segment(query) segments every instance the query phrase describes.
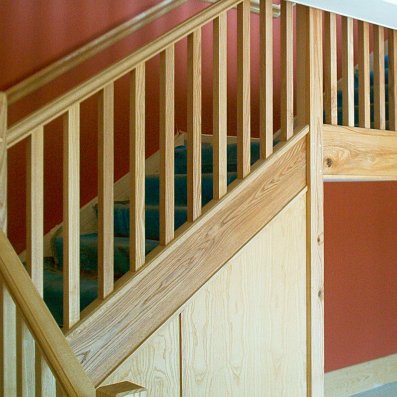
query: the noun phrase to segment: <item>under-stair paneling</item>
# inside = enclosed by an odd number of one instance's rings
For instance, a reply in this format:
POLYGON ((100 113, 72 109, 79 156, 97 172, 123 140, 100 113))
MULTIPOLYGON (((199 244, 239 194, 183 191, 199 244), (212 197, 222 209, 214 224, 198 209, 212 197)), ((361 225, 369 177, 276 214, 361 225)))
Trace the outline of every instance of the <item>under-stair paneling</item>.
POLYGON ((153 335, 138 348, 138 350, 127 359, 101 384, 103 385, 112 384, 127 380, 137 384, 142 385, 148 390, 148 397, 180 397, 180 341, 179 316, 174 316, 153 335))
POLYGON ((305 272, 306 262, 305 215, 305 197, 301 196, 259 233, 209 282, 190 300, 181 315, 182 377, 183 397, 263 396, 292 397, 306 396, 306 333, 305 272))
POLYGON ((187 302, 180 312, 174 316, 109 376, 103 384, 109 384, 127 380, 145 386, 150 397, 198 397, 249 396, 306 397, 306 252, 306 196, 304 191, 247 244, 206 284, 187 302))

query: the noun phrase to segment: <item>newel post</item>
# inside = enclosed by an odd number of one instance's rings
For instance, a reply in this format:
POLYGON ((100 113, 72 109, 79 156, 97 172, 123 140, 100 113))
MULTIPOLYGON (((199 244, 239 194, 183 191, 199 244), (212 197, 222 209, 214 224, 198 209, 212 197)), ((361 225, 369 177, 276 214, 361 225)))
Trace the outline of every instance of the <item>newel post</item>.
POLYGON ((7 122, 7 98, 6 93, 0 92, 0 230, 2 230, 5 234, 7 230, 7 146, 6 142, 7 122))
POLYGON ((310 132, 307 137, 308 152, 307 163, 307 184, 308 188, 307 201, 307 317, 307 396, 324 397, 324 231, 323 208, 323 186, 322 165, 323 161, 322 146, 323 104, 323 63, 322 40, 322 11, 300 5, 297 5, 297 68, 297 95, 298 99, 297 114, 298 123, 302 125, 309 125, 310 132))

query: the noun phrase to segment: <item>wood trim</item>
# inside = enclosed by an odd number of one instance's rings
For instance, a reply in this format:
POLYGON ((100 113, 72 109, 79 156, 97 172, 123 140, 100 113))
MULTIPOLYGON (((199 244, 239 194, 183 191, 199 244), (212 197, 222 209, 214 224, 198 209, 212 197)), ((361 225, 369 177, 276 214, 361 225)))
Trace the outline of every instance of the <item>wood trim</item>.
MULTIPOLYGON (((370 105, 370 62, 369 58, 370 54, 369 37, 369 24, 366 22, 358 21, 358 55, 359 59, 358 63, 359 83, 359 125, 363 128, 370 128, 371 124, 370 105)), ((337 123, 328 123, 332 125, 337 123)))
POLYGON ((73 52, 58 60, 36 73, 13 86, 6 91, 9 100, 9 104, 13 104, 24 97, 37 90, 78 65, 121 40, 136 31, 140 29, 159 18, 163 15, 170 12, 184 3, 188 0, 163 0, 163 1, 120 25, 88 43, 73 52))
POLYGON ((151 59, 179 41, 185 38, 192 32, 209 23, 223 12, 227 11, 240 2, 242 0, 222 0, 203 10, 145 46, 118 62, 103 71, 57 99, 34 112, 11 127, 8 132, 7 141, 7 147, 9 148, 29 136, 36 127, 47 124, 64 113, 68 108, 77 103, 80 103, 93 95, 105 87, 105 86, 123 76, 141 64, 151 59))
POLYGON ((7 97, 4 93, 0 92, 0 228, 5 234, 7 231, 7 126, 8 106, 7 97))
MULTIPOLYGON (((279 18, 281 14, 281 9, 279 4, 272 4, 272 0, 270 0, 271 8, 271 13, 270 15, 274 18, 279 18)), ((260 14, 260 6, 261 0, 251 0, 251 12, 255 13, 260 14)), ((201 0, 210 3, 214 3, 219 0, 201 0)))
POLYGON ((350 126, 354 126, 354 40, 353 19, 348 17, 342 17, 342 80, 343 102, 343 125, 350 126))
POLYGON ((397 353, 396 354, 384 357, 337 370, 330 372, 325 375, 325 384, 326 396, 333 397, 349 397, 356 394, 367 391, 380 386, 397 381, 397 353))
POLYGON ((323 142, 324 152, 323 171, 325 180, 337 178, 340 180, 346 179, 351 180, 358 178, 357 180, 392 180, 397 179, 397 137, 395 133, 389 131, 339 126, 324 125, 323 130, 323 142))
POLYGON ((386 127, 385 98, 385 67, 384 60, 385 56, 384 45, 384 28, 380 26, 375 25, 373 26, 374 54, 374 128, 384 130, 386 127))
MULTIPOLYGON (((17 306, 19 311, 38 345, 45 356, 53 372, 68 395, 78 397, 86 396, 91 397, 95 397, 95 390, 90 380, 85 373, 70 347, 66 341, 64 336, 34 285, 33 284, 13 248, 3 232, 0 232, 0 275, 17 306)), ((6 343, 11 343, 8 339, 6 343)))
POLYGON ((103 386, 97 389, 97 393, 96 397, 126 397, 130 396, 141 397, 147 397, 147 391, 143 387, 139 386, 127 381, 115 384, 103 386))
POLYGON ((231 187, 232 191, 220 201, 208 205, 208 211, 204 214, 191 226, 187 224, 180 232, 179 238, 173 241, 167 249, 154 254, 143 269, 133 276, 127 275, 120 282, 120 287, 108 299, 70 332, 67 338, 89 375, 98 386, 112 371, 172 315, 259 230, 271 220, 297 194, 306 186, 306 143, 305 139, 308 129, 304 128, 286 143, 279 144, 275 153, 266 162, 258 161, 254 171, 243 181, 236 180, 231 187), (126 349, 118 349, 121 344, 126 349), (232 240, 229 235, 235 236, 232 240))

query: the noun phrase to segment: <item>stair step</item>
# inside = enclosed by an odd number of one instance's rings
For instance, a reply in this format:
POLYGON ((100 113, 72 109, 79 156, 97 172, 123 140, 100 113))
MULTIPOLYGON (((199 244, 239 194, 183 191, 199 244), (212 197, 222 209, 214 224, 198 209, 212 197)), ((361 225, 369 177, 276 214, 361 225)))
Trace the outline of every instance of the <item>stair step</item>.
MULTIPOLYGON (((84 234, 80 236, 80 269, 87 273, 97 274, 98 265, 98 237, 97 233, 91 233, 89 234, 84 234)), ((129 237, 114 237, 114 266, 115 276, 119 277, 126 273, 130 269, 129 256, 129 237)), ((54 253, 57 260, 57 269, 62 271, 63 265, 63 236, 58 236, 53 241, 54 253)), ((149 253, 159 245, 159 242, 155 240, 145 240, 145 255, 149 253)))

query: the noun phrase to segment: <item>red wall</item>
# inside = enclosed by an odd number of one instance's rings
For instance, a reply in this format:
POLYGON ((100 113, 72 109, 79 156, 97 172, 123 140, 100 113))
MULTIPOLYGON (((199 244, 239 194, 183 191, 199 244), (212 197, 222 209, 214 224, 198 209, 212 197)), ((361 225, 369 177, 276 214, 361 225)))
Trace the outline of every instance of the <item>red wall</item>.
MULTIPOLYGON (((325 184, 326 261, 326 369, 331 370, 396 352, 396 290, 393 244, 396 235, 392 229, 396 215, 391 198, 397 192, 394 184, 325 184)), ((62 0, 1 0, 0 5, 0 89, 5 89, 49 63, 159 1, 101 0, 68 1, 62 0)), ((91 76, 105 66, 131 52, 205 6, 198 0, 189 3, 124 40, 118 45, 82 65, 11 109, 10 118, 12 122, 62 92, 91 76)), ((46 127, 45 164, 45 188, 46 232, 62 220, 62 134, 59 120, 46 127)), ((22 143, 9 152, 9 231, 9 237, 19 251, 25 248, 25 149, 22 143)), ((96 195, 97 137, 96 105, 95 98, 82 104, 81 165, 81 206, 96 195)), ((128 87, 125 80, 116 84, 116 123, 115 128, 116 180, 128 171, 128 87)), ((158 148, 158 59, 147 64, 147 112, 146 131, 147 156, 158 148)), ((186 42, 177 45, 176 66, 176 128, 186 130, 186 42)), ((204 54, 203 59, 204 74, 203 81, 203 131, 212 130, 211 103, 212 88, 211 77, 211 27, 203 29, 204 54)), ((236 33, 235 14, 229 18, 229 133, 235 133, 236 127, 235 119, 236 33)), ((258 78, 259 74, 258 43, 259 29, 257 16, 252 17, 252 106, 254 116, 252 122, 253 136, 258 134, 258 78)), ((279 104, 279 52, 275 50, 275 104, 279 104)), ((279 109, 275 105, 275 128, 278 129, 279 109)), ((279 41, 275 38, 275 47, 279 49, 279 41)), ((280 27, 276 21, 276 37, 280 27)))

